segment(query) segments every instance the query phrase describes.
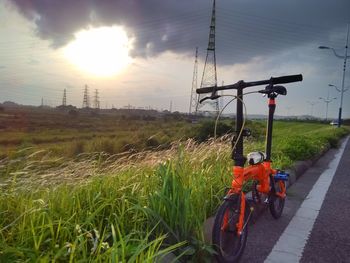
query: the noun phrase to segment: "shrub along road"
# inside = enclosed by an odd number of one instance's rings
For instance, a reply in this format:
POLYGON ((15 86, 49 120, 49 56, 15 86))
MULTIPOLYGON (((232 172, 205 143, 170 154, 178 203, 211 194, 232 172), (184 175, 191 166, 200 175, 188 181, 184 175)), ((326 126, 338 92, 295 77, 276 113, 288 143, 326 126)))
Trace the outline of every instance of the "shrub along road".
POLYGON ((250 226, 247 246, 241 262, 347 262, 350 257, 350 230, 349 226, 350 210, 349 202, 350 198, 350 179, 349 175, 350 159, 350 140, 345 140, 339 149, 331 149, 288 189, 288 195, 283 216, 278 220, 274 220, 268 212, 262 214, 255 224, 250 226))

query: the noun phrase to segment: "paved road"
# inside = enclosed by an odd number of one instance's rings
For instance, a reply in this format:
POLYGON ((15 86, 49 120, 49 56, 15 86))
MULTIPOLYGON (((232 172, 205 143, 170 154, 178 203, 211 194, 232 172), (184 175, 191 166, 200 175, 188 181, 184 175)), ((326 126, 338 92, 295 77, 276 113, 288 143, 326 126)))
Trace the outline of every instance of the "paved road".
POLYGON ((328 152, 294 184, 288 190, 288 195, 283 216, 278 220, 274 220, 268 212, 262 214, 257 220, 255 224, 250 226, 247 246, 241 262, 264 262, 268 257, 270 262, 314 262, 350 262, 350 140, 348 140, 342 154, 339 149, 332 149, 328 152), (312 213, 316 216, 312 222, 307 218, 298 221, 301 228, 308 232, 307 225, 309 225, 311 233, 306 232, 305 238, 301 237, 306 245, 296 239, 293 245, 293 238, 285 242, 282 236, 292 236, 285 233, 295 221, 296 218, 295 213, 301 214, 299 208, 304 206, 308 207, 306 197, 310 198, 309 194, 310 190, 315 191, 314 186, 324 182, 325 177, 331 185, 323 188, 325 195, 324 200, 320 202, 321 209, 317 209, 317 213, 312 213), (285 257, 271 257, 271 252, 276 250, 276 246, 278 252, 281 247, 292 247, 292 252, 285 253, 285 257), (300 250, 300 255, 293 251, 293 246, 300 250), (327 179, 330 172, 334 175, 333 180, 327 179), (332 168, 336 162, 337 166, 332 173, 332 168))
POLYGON ((313 228, 312 232, 305 247, 301 262, 350 262, 350 139, 346 146, 335 175, 329 189, 313 228))

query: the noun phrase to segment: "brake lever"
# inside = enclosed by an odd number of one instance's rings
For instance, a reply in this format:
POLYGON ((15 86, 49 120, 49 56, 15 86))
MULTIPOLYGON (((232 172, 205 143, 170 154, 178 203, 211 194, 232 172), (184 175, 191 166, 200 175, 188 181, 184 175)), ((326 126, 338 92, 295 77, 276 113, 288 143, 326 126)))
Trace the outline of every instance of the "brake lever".
POLYGON ((206 97, 202 99, 199 101, 200 104, 206 100, 210 99, 212 97, 206 97))
POLYGON ((258 93, 260 93, 264 96, 262 97, 266 97, 268 93, 266 90, 259 90, 258 93))
POLYGON ((211 99, 212 100, 217 99, 221 97, 220 95, 216 95, 214 96, 206 97, 200 100, 199 103, 201 103, 205 101, 206 100, 211 99))

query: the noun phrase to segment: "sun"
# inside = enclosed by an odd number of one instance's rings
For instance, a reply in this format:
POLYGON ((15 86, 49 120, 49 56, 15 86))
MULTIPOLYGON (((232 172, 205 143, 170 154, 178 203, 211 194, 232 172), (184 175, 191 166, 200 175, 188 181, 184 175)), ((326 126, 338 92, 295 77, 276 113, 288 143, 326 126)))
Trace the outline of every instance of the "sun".
POLYGON ((132 60, 129 55, 129 51, 131 47, 131 42, 128 38, 124 29, 116 26, 106 27, 92 28, 80 31, 75 34, 75 39, 63 49, 64 55, 71 63, 80 69, 90 74, 100 77, 107 77, 115 75, 126 69, 132 60))

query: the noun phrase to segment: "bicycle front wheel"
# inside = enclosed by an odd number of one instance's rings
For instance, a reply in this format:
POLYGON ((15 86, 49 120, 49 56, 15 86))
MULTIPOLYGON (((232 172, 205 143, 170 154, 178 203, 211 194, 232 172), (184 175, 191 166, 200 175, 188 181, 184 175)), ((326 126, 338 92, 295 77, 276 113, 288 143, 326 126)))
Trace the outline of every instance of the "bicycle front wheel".
POLYGON ((273 217, 276 219, 280 218, 282 214, 284 208, 285 200, 285 189, 286 189, 284 181, 275 181, 274 183, 275 193, 271 193, 271 195, 269 199, 269 205, 270 211, 273 217))
POLYGON ((246 208, 244 219, 244 227, 241 234, 237 234, 237 224, 239 219, 240 211, 240 199, 238 195, 236 195, 227 200, 225 200, 218 210, 214 223, 212 235, 212 239, 214 247, 217 253, 216 257, 217 257, 218 262, 228 263, 229 262, 238 262, 243 253, 246 244, 248 232, 247 216, 248 214, 246 208))

